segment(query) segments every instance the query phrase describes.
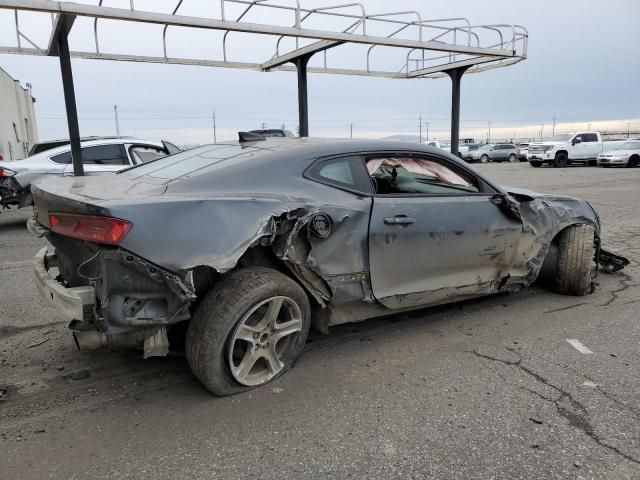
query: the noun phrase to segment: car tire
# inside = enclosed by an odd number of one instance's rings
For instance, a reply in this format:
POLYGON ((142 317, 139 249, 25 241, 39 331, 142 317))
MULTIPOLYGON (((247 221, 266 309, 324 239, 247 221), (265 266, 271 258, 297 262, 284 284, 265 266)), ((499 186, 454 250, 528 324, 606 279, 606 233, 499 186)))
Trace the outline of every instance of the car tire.
POLYGON ((632 155, 628 161, 627 166, 628 167, 632 168, 640 166, 640 156, 636 155, 632 155))
POLYGON ((483 154, 480 158, 480 163, 488 163, 489 159, 489 157, 485 154, 483 154))
POLYGON ((540 161, 531 160, 530 162, 529 162, 532 167, 538 168, 542 166, 542 162, 540 161))
POLYGON ((569 226, 562 231, 559 241, 554 289, 559 293, 578 296, 583 296, 591 292, 594 266, 594 255, 595 239, 593 226, 584 224, 569 226))
POLYGON ((590 160, 586 163, 590 166, 596 166, 598 165, 597 160, 590 160))
POLYGON ((558 152, 555 156, 553 163, 554 168, 563 168, 567 166, 568 164, 568 155, 564 152, 558 152))
POLYGON ((514 154, 510 154, 508 158, 508 161, 511 163, 516 163, 517 159, 516 155, 514 154))
POLYGON ((218 396, 233 395, 267 383, 280 376, 291 368, 304 347, 310 327, 310 308, 308 296, 299 284, 278 271, 262 267, 250 267, 233 272, 207 293, 197 308, 188 328, 186 340, 186 357, 192 371, 207 390, 218 396), (286 329, 276 327, 286 323, 293 326, 294 322, 300 329, 278 338, 286 329), (248 369, 245 373, 241 363, 247 359, 248 369), (237 353, 242 358, 236 365, 237 353), (268 314, 277 308, 275 316, 268 314), (241 337, 252 338, 249 342, 241 337))

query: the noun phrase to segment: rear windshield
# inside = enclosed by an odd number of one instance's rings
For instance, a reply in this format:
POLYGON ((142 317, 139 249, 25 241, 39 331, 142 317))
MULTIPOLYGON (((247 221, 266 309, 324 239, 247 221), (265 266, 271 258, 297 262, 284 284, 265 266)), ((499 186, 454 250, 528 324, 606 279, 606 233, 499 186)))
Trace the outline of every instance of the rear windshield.
POLYGON ((262 149, 237 145, 229 145, 220 144, 201 147, 154 160, 119 172, 117 174, 128 174, 135 177, 145 176, 167 180, 173 180, 190 174, 202 169, 216 165, 220 166, 228 161, 237 160, 242 157, 253 156, 262 149))

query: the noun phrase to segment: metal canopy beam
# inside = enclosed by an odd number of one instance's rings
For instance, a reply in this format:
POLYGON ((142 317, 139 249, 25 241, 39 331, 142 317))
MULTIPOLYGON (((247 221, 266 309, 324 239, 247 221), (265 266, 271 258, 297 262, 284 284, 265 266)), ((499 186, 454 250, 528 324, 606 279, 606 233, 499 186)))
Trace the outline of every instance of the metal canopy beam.
POLYGON ((346 43, 337 41, 323 40, 275 57, 261 65, 261 69, 266 71, 282 65, 286 63, 295 61, 296 58, 301 57, 322 51, 346 43))
MULTIPOLYGON (((134 62, 155 63, 196 66, 243 69, 262 70, 262 64, 255 63, 212 60, 165 57, 155 57, 135 55, 89 52, 77 51, 69 51, 72 58, 134 62)), ((307 67, 308 73, 320 73, 340 75, 368 76, 401 79, 407 79, 406 73, 395 73, 383 71, 317 67, 307 67)), ((12 54, 42 56, 47 56, 47 50, 32 48, 0 47, 0 54, 12 54)), ((281 71, 296 71, 295 66, 282 65, 271 69, 281 71)))
POLYGON ((492 62, 500 59, 496 57, 482 57, 478 58, 475 58, 454 62, 444 65, 439 65, 427 68, 409 71, 407 75, 410 79, 411 78, 442 72, 447 72, 462 67, 467 67, 492 62))
POLYGON ((58 56, 60 63, 67 120, 74 175, 79 177, 84 175, 77 110, 68 42, 68 35, 72 27, 76 16, 64 14, 57 16, 49 43, 48 56, 58 56))
POLYGON ((49 56, 59 56, 59 39, 63 37, 67 38, 72 27, 76 17, 72 15, 60 15, 56 17, 48 45, 47 54, 49 56))
POLYGON ((436 41, 425 41, 365 35, 352 33, 325 31, 301 28, 204 18, 144 11, 135 11, 117 8, 46 0, 0 0, 0 8, 71 15, 164 25, 228 31, 312 39, 340 41, 350 43, 429 50, 480 56, 485 55, 508 58, 516 56, 516 51, 497 48, 486 48, 457 45, 436 41))
POLYGON ((297 71, 298 93, 299 126, 299 137, 309 137, 308 110, 307 79, 307 64, 312 55, 313 54, 306 54, 308 55, 296 57, 293 61, 297 71))
POLYGON ((448 71, 446 72, 450 77, 452 81, 452 93, 451 116, 451 148, 450 150, 453 155, 459 155, 459 138, 460 116, 460 94, 461 80, 462 76, 468 67, 467 66, 463 66, 448 71))
POLYGON ((297 72, 300 137, 309 135, 308 117, 307 72, 394 78, 435 78, 447 75, 452 79, 451 151, 458 154, 460 105, 460 80, 465 71, 473 73, 511 65, 527 58, 528 32, 524 26, 504 24, 472 25, 467 18, 452 18, 423 20, 418 12, 396 12, 368 15, 361 3, 353 3, 309 9, 302 9, 298 0, 295 7, 267 0, 220 0, 220 19, 177 15, 183 0, 178 0, 172 13, 135 10, 133 0, 129 9, 102 6, 102 0, 96 5, 45 0, 0 0, 0 9, 14 10, 17 47, 0 45, 0 53, 59 56, 61 66, 74 163, 75 174, 82 174, 77 116, 70 57, 110 60, 252 69, 260 71, 279 70, 297 72), (163 56, 132 55, 114 52, 106 53, 100 51, 97 25, 98 19, 118 20, 122 22, 152 24, 164 27, 162 37, 163 56), (169 26, 225 32, 222 39, 222 60, 169 57, 167 53, 166 33, 169 26), (226 41, 230 32, 278 37, 273 56, 265 62, 230 61, 227 56, 226 41), (18 13, 28 11, 57 15, 48 49, 40 48, 20 30, 18 13), (366 45, 366 68, 328 68, 325 51, 341 44, 366 45), (94 19, 95 51, 69 51, 67 38, 75 16, 94 19), (295 15, 295 26, 251 23, 240 20, 253 8, 268 7, 295 15), (409 50, 401 67, 371 69, 371 51, 378 46, 393 47, 397 50, 409 50), (327 15, 351 22, 350 26, 341 31, 321 30, 303 28, 302 23, 313 15, 327 15), (225 18, 225 3, 243 6, 244 10, 233 22, 225 18), (393 32, 381 36, 371 35, 370 24, 381 25, 395 24, 393 32), (324 66, 307 67, 311 55, 325 50, 324 66), (284 38, 295 39, 296 49, 281 55, 278 48, 284 38), (360 14, 348 13, 339 10, 356 7, 361 10, 360 14), (298 49, 299 39, 316 41, 298 49), (400 32, 416 34, 413 38, 398 38, 400 32), (425 50, 444 53, 425 58, 425 50), (25 40, 34 48, 22 48, 21 39, 25 40), (436 35, 423 35, 431 30, 436 30, 436 35), (402 19, 406 14, 414 18, 410 20, 402 19), (412 59, 412 52, 417 52, 420 56, 412 59), (446 62, 435 65, 435 61, 446 62))

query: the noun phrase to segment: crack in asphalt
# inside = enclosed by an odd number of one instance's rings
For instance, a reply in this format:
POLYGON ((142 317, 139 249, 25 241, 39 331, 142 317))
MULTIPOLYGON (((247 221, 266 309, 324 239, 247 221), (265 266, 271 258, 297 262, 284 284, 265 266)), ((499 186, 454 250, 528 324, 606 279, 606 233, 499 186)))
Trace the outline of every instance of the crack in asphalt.
POLYGON ((610 293, 611 297, 605 302, 601 304, 596 304, 596 306, 603 307, 607 307, 611 305, 615 301, 619 298, 619 294, 623 292, 632 287, 640 286, 640 284, 634 283, 628 283, 633 281, 633 278, 627 274, 622 272, 618 272, 623 278, 620 283, 621 284, 620 288, 612 290, 610 293))
POLYGON ((542 384, 551 388, 560 394, 557 399, 548 398, 541 394, 525 387, 519 387, 525 390, 554 405, 559 415, 568 420, 570 425, 580 430, 600 446, 609 450, 630 461, 640 465, 640 460, 637 459, 623 452, 616 447, 606 443, 596 434, 593 425, 589 422, 587 409, 568 392, 557 386, 549 382, 546 378, 522 364, 522 358, 516 351, 508 350, 518 356, 518 360, 512 361, 502 359, 483 354, 473 349, 472 353, 479 357, 493 362, 497 362, 509 366, 518 368, 529 375, 542 384), (569 408, 561 403, 565 401, 573 408, 569 408))
POLYGON ((586 305, 590 305, 590 303, 586 302, 576 304, 567 306, 555 309, 544 311, 543 314, 547 314, 552 313, 563 311, 575 308, 586 305))

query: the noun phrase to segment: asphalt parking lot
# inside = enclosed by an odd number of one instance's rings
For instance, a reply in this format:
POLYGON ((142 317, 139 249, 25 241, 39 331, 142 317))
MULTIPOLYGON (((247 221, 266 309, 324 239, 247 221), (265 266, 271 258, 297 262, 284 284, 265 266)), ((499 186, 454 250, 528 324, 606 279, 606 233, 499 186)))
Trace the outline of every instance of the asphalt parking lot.
POLYGON ((0 218, 0 479, 63 478, 483 478, 535 478, 640 479, 640 267, 640 169, 607 169, 583 167, 534 169, 524 164, 484 164, 478 168, 500 183, 541 191, 581 196, 598 208, 603 224, 604 245, 630 258, 632 265, 619 274, 599 274, 597 292, 585 297, 561 296, 536 287, 523 292, 337 327, 327 336, 313 335, 295 368, 271 385, 234 397, 214 398, 191 375, 183 355, 143 360, 138 352, 122 350, 78 353, 64 322, 40 300, 32 279, 32 256, 47 242, 30 236, 23 225, 31 212, 3 212, 0 218), (566 340, 578 340, 577 349, 566 340))

